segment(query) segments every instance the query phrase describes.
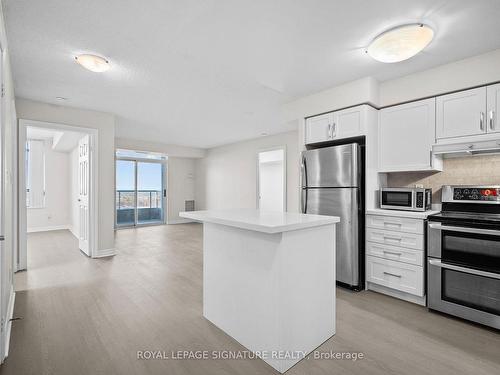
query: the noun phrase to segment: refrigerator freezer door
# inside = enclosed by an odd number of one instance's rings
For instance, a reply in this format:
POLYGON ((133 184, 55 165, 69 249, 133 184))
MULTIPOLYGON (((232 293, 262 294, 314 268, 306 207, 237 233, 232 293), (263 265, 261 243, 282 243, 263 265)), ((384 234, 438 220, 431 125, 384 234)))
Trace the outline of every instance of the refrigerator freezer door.
POLYGON ((336 268, 337 280, 351 286, 357 286, 359 283, 359 235, 358 231, 359 221, 358 211, 359 203, 359 188, 315 188, 311 189, 303 189, 302 193, 306 203, 303 207, 307 206, 306 213, 313 214, 339 216, 340 220, 336 228, 336 268))
POLYGON ((305 151, 302 154, 302 187, 359 187, 361 175, 359 162, 360 156, 360 149, 358 144, 350 144, 305 151))

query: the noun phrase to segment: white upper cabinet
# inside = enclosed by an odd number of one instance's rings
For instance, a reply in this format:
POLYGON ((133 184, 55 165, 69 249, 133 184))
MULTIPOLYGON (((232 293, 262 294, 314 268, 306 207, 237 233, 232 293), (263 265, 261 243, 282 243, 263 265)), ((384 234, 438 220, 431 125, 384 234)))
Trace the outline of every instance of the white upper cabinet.
POLYGON ((454 93, 437 97, 436 106, 436 138, 441 139, 478 135, 487 133, 487 120, 486 111, 487 91, 486 87, 477 88, 454 93))
POLYGON ((352 108, 334 112, 333 115, 333 121, 332 138, 346 138, 359 136, 363 134, 362 127, 362 114, 360 106, 352 108))
POLYGON ((368 110, 367 105, 363 105, 308 118, 305 125, 305 143, 309 144, 340 139, 346 138, 355 137, 365 134, 365 130, 366 114, 368 110))
POLYGON ((442 170, 442 161, 431 154, 432 146, 435 142, 435 117, 436 99, 432 98, 386 108, 379 111, 379 172, 414 171, 442 170))
POLYGON ((333 120, 333 113, 329 113, 317 116, 306 119, 305 134, 305 143, 307 144, 321 142, 326 141, 331 139, 331 135, 333 120))
POLYGON ((496 133, 500 132, 500 123, 499 119, 500 103, 500 84, 496 84, 487 87, 487 133, 496 133))

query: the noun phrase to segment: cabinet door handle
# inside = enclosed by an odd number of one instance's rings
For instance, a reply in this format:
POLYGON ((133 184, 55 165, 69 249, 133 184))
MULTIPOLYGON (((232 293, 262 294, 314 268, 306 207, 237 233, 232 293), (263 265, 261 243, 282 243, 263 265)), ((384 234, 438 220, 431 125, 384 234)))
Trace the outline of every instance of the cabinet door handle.
POLYGON ((332 128, 332 133, 331 138, 332 138, 336 137, 337 129, 336 124, 334 121, 332 128))
POLYGON ((403 254, 400 252, 396 252, 384 250, 382 250, 383 252, 384 253, 396 255, 400 256, 401 255, 403 254))
POLYGON ((400 278, 403 276, 401 275, 388 272, 384 272, 386 271, 382 272, 386 275, 393 276, 399 278, 400 278))
POLYGON ((490 110, 489 115, 489 126, 490 130, 495 130, 494 121, 494 111, 492 110, 490 110))
POLYGON ((480 130, 484 131, 484 112, 480 112, 480 130))
POLYGON ((332 125, 330 124, 328 124, 328 127, 327 138, 331 139, 332 137, 332 125))

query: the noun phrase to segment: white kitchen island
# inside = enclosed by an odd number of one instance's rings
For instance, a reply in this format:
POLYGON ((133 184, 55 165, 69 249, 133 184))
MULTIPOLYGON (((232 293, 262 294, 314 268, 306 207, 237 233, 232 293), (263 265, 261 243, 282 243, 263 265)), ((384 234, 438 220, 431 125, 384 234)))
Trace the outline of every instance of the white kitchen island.
POLYGON ((340 222, 338 217, 289 213, 274 213, 255 210, 204 211, 182 212, 181 217, 203 222, 203 315, 210 321, 278 371, 285 372, 335 333, 335 223, 340 222))

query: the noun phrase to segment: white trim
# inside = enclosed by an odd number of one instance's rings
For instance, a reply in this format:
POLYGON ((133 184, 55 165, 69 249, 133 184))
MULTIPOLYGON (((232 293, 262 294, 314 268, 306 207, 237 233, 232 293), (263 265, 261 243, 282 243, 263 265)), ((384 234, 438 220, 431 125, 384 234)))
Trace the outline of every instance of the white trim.
POLYGON ((94 254, 93 252, 92 258, 100 258, 112 256, 116 255, 116 252, 114 248, 110 248, 110 249, 97 250, 94 254))
POLYGON ((70 230, 72 229, 70 224, 65 224, 63 225, 58 225, 42 227, 27 228, 27 233, 43 232, 47 231, 62 230, 70 230))
POLYGON ((79 237, 75 230, 75 228, 71 225, 69 225, 68 229, 71 233, 76 239, 79 239, 79 237))
POLYGON ((29 126, 42 127, 60 130, 74 131, 88 134, 90 141, 90 168, 89 211, 91 225, 89 234, 90 238, 89 244, 90 256, 94 258, 94 253, 97 253, 98 245, 99 226, 98 205, 98 141, 99 131, 94 128, 90 128, 83 126, 71 125, 33 120, 19 118, 18 123, 18 169, 17 173, 18 177, 18 232, 19 238, 15 262, 16 266, 16 271, 27 269, 27 244, 26 240, 27 228, 27 209, 25 209, 26 195, 25 183, 24 146, 23 146, 26 141, 26 128, 29 126))
POLYGON ((12 286, 10 293, 9 302, 8 306, 7 311, 5 326, 5 335, 4 337, 5 341, 3 346, 4 348, 4 356, 1 361, 2 364, 7 356, 8 358, 10 343, 11 331, 13 314, 14 312, 15 298, 16 294, 12 286))

